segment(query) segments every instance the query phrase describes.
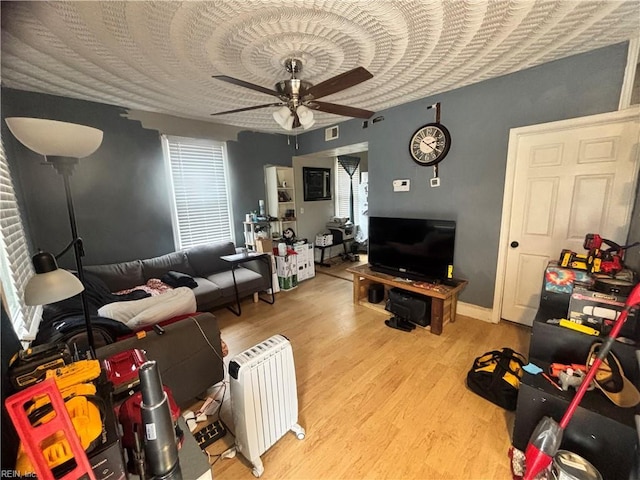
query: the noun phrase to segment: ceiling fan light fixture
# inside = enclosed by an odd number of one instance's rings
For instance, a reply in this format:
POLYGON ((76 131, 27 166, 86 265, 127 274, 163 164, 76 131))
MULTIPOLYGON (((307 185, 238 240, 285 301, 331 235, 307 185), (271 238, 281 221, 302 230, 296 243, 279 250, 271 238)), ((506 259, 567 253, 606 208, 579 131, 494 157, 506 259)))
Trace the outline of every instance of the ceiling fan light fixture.
POLYGON ((283 126, 282 124, 282 126, 284 129, 289 131, 293 129, 294 118, 293 114, 292 116, 291 114, 283 126))
POLYGON ((287 130, 291 130, 293 123, 293 116, 288 106, 284 106, 273 112, 273 117, 276 122, 283 128, 287 130))
POLYGON ((296 111, 298 115, 301 126, 306 130, 315 124, 315 121, 313 111, 304 105, 299 105, 296 111))

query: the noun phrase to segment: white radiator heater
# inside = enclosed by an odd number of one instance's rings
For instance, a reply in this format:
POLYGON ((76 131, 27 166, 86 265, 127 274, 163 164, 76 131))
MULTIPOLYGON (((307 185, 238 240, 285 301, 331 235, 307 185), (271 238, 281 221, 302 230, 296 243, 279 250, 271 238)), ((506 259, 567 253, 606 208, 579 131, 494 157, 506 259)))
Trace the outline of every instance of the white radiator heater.
POLYGON ((235 449, 252 463, 254 476, 259 477, 265 472, 260 456, 289 431, 293 431, 300 440, 304 439, 305 431, 298 423, 298 404, 295 372, 292 348, 288 339, 281 335, 275 335, 233 357, 229 364, 231 406, 236 436, 235 449))

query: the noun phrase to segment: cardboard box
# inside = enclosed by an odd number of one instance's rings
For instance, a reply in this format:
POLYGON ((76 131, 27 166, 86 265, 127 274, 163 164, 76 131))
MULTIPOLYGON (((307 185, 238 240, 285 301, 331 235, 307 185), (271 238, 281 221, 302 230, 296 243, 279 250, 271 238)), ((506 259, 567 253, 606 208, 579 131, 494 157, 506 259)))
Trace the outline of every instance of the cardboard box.
POLYGON ((588 285, 592 281, 590 276, 585 270, 579 270, 558 266, 557 262, 550 262, 545 272, 544 279, 544 287, 546 291, 556 293, 562 293, 571 294, 576 284, 588 285))
POLYGON ((273 249, 273 243, 271 239, 263 238, 256 238, 255 243, 256 250, 257 252, 266 253, 272 253, 273 249))
POLYGON ((328 246, 333 244, 333 235, 331 234, 318 234, 317 236, 316 234, 315 242, 317 246, 321 247, 328 246))
MULTIPOLYGON (((626 297, 607 294, 590 290, 580 287, 574 287, 569 304, 569 313, 568 318, 577 323, 597 329, 603 333, 607 334, 613 324, 619 317, 625 305, 626 297)), ((637 335, 635 325, 635 315, 631 311, 621 333, 621 336, 626 336, 635 340, 637 335)))
POLYGON ((278 283, 281 290, 288 290, 296 287, 298 283, 297 268, 297 255, 288 255, 284 256, 275 256, 276 262, 276 270, 278 278, 278 283))
POLYGON ((294 250, 297 254, 297 259, 298 281, 302 281, 311 278, 315 276, 314 259, 314 249, 313 244, 305 244, 293 246, 294 250))

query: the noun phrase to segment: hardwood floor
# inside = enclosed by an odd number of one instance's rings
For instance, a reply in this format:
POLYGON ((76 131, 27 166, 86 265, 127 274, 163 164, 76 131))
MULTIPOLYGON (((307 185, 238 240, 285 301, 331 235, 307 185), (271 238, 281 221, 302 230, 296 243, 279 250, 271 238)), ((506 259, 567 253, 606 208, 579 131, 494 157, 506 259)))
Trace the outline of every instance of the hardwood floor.
POLYGON ((353 275, 345 269, 361 265, 368 263, 368 257, 366 253, 359 253, 359 261, 353 261, 343 260, 338 256, 324 261, 330 265, 329 267, 321 266, 316 265, 316 273, 324 274, 344 279, 352 282, 353 275))
MULTIPOLYGON (((287 434, 262 456, 265 468, 263 479, 510 479, 508 451, 514 416, 465 389, 465 378, 474 358, 487 350, 507 346, 527 355, 529 329, 504 322, 496 325, 461 316, 452 324, 446 324, 440 337, 419 328, 410 333, 390 329, 382 323, 389 316, 352 304, 352 283, 329 275, 317 275, 314 279, 303 282, 293 291, 279 293, 273 307, 262 302, 253 304, 249 298, 243 301, 241 318, 226 310, 215 310, 223 337, 231 351, 225 360, 276 333, 284 334, 291 340, 296 366, 299 406, 299 422, 306 430, 306 438, 300 442, 292 433, 287 434)), ((239 454, 235 458, 218 460, 213 467, 214 479, 254 479, 247 461, 239 454)), ((233 436, 228 435, 207 449, 212 454, 220 453, 233 443, 233 436)), ((233 429, 228 397, 223 404, 222 418, 233 429)))

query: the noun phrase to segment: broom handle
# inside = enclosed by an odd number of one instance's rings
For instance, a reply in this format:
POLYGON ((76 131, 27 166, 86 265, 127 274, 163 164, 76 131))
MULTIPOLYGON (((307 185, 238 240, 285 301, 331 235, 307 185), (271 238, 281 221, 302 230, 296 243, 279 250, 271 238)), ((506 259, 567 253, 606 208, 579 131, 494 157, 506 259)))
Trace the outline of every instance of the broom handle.
POLYGON ((627 318, 629 312, 633 305, 627 305, 624 309, 599 351, 594 362, 588 370, 587 374, 584 379, 564 414, 559 425, 561 429, 565 429, 570 421, 574 413, 603 361, 606 357, 611 349, 614 342, 627 318))

